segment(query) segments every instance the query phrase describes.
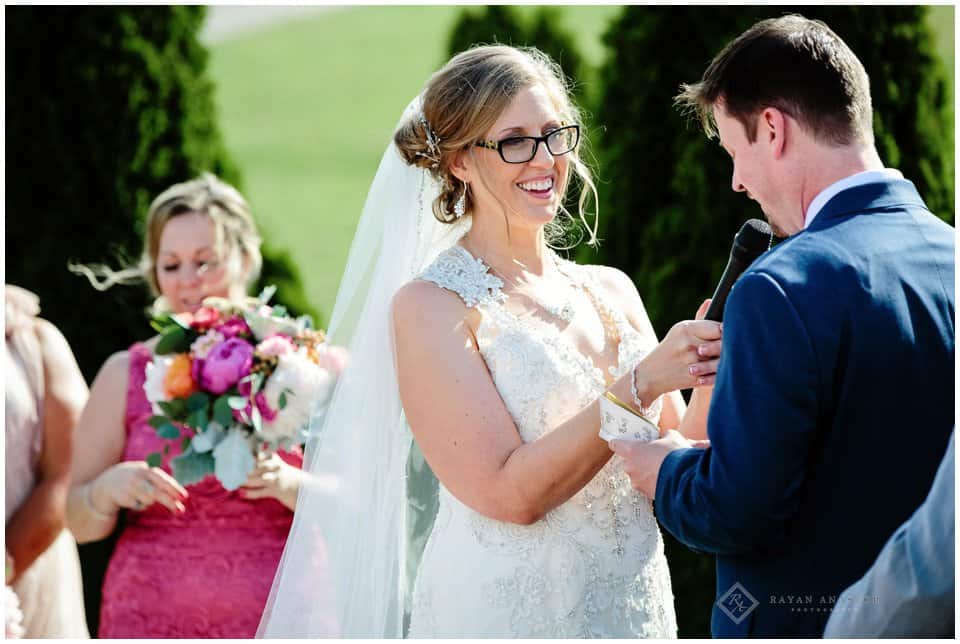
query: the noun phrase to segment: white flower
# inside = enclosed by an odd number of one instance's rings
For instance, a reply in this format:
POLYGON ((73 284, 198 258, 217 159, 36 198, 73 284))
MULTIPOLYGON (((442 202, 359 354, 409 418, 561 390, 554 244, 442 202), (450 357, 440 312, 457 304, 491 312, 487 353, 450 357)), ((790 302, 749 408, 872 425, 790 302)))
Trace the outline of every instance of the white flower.
POLYGON ((278 413, 272 422, 263 421, 262 435, 265 440, 275 442, 280 440, 293 438, 299 430, 308 424, 313 402, 324 403, 328 399, 336 381, 330 372, 319 367, 308 358, 306 350, 302 349, 279 356, 278 366, 266 383, 263 390, 268 405, 278 413), (281 410, 280 397, 285 393, 286 406, 281 410))
POLYGON ((9 586, 5 586, 5 605, 4 609, 5 619, 5 639, 22 638, 25 632, 23 623, 24 617, 23 613, 20 607, 19 599, 14 590, 9 586))
POLYGON ((300 335, 304 331, 306 324, 300 319, 294 319, 287 316, 272 316, 272 307, 261 305, 254 309, 248 309, 244 311, 244 318, 257 340, 262 340, 274 334, 281 334, 293 337, 300 335))
POLYGON ((145 375, 145 379, 143 387, 147 399, 151 404, 153 413, 159 415, 164 414, 157 403, 168 400, 164 386, 164 380, 171 364, 173 361, 173 356, 154 356, 152 360, 146 364, 145 375))
POLYGON ((222 297, 212 296, 208 296, 202 300, 202 306, 216 309, 222 312, 230 309, 234 304, 228 299, 222 297))
POLYGON ((255 464, 251 442, 244 431, 236 426, 232 426, 227 432, 225 437, 221 440, 213 450, 215 474, 225 489, 232 491, 240 487, 254 468, 255 464))
POLYGON ((196 339, 191 346, 190 349, 196 359, 205 359, 214 346, 226 338, 218 331, 211 329, 196 339))

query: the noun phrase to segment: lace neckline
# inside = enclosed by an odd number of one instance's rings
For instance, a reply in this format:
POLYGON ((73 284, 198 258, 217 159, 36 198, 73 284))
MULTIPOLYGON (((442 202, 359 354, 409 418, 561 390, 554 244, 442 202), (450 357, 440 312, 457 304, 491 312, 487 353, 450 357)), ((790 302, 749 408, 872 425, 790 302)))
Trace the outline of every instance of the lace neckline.
POLYGON ((551 250, 558 269, 577 287, 585 291, 595 313, 602 322, 601 313, 596 309, 599 303, 611 312, 620 334, 615 351, 615 362, 607 367, 607 372, 610 376, 610 382, 602 367, 598 365, 595 357, 582 351, 570 337, 563 333, 557 324, 540 316, 531 314, 522 316, 502 305, 509 298, 503 291, 504 282, 494 275, 482 258, 473 256, 463 245, 456 244, 450 249, 459 253, 461 258, 481 269, 485 279, 496 282, 495 290, 491 289, 491 295, 497 304, 500 311, 521 327, 540 326, 552 335, 554 339, 564 344, 580 362, 585 371, 593 375, 596 381, 606 387, 620 374, 623 362, 623 351, 625 347, 624 331, 634 331, 625 321, 620 311, 609 306, 600 290, 593 288, 592 279, 577 279, 582 276, 571 274, 568 264, 582 270, 579 265, 559 257, 551 250))

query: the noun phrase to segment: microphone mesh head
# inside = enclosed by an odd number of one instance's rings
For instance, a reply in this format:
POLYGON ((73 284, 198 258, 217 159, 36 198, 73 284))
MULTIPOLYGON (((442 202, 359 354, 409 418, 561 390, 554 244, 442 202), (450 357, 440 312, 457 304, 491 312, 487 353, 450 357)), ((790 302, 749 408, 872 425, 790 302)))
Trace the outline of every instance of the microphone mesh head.
POLYGON ((740 258, 751 262, 770 248, 772 237, 772 231, 767 222, 759 219, 751 219, 745 222, 735 237, 733 251, 740 258))

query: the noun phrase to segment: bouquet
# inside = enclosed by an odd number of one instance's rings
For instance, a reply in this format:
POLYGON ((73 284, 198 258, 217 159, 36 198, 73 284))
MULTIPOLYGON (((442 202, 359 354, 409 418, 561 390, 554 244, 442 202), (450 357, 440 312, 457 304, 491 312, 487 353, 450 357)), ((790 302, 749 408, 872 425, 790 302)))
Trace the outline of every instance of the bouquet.
MULTIPOLYGON (((181 453, 170 461, 174 477, 185 486, 213 473, 226 489, 234 490, 244 483, 255 466, 257 452, 270 452, 304 443, 311 412, 322 412, 347 361, 345 349, 328 345, 322 331, 311 329, 310 317, 291 318, 283 307, 267 305, 276 288, 269 287, 258 297, 235 302, 220 298, 206 298, 196 314, 164 314, 151 322, 160 335, 152 360, 146 366, 144 390, 155 414, 148 421, 161 438, 181 442, 181 453)), ((150 466, 159 466, 171 447, 167 444, 163 453, 151 453, 146 460, 150 466)))

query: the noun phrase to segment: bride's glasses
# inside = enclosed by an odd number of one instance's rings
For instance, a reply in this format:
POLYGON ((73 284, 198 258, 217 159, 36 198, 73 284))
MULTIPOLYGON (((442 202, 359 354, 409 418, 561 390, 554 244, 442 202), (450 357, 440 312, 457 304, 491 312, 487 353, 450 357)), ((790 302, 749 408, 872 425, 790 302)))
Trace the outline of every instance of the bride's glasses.
POLYGON ((525 163, 535 158, 540 143, 544 143, 551 155, 556 156, 567 154, 577 146, 580 136, 580 126, 574 124, 553 130, 542 136, 525 136, 505 138, 499 141, 485 140, 476 142, 476 146, 497 150, 504 162, 514 164, 525 163))

